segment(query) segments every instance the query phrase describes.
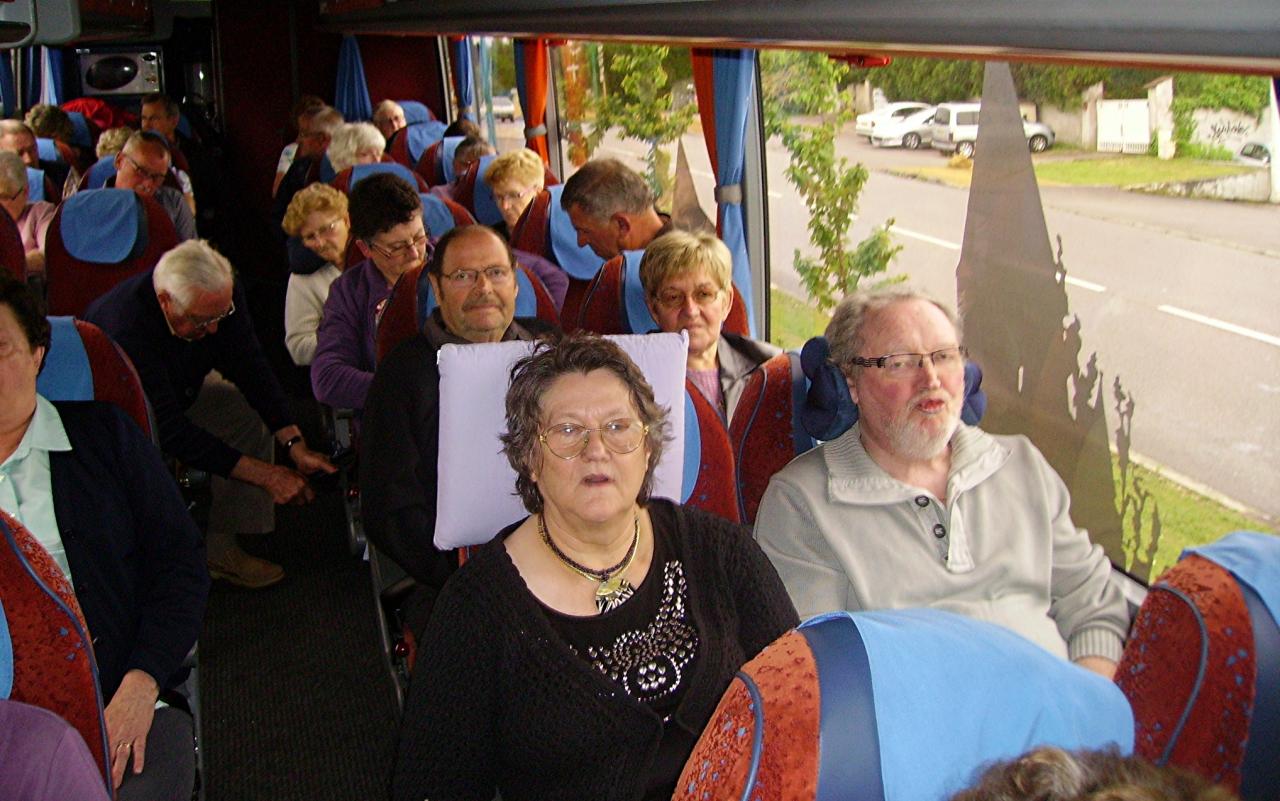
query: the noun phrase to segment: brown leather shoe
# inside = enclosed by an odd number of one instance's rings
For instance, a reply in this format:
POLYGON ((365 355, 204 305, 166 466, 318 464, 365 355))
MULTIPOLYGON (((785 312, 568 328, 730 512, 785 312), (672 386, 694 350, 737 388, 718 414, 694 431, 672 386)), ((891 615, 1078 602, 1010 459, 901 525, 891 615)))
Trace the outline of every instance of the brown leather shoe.
POLYGON ((212 578, 223 579, 235 585, 250 589, 260 589, 276 584, 284 578, 284 572, 280 565, 242 553, 232 557, 224 557, 222 561, 216 562, 210 558, 208 565, 212 578))

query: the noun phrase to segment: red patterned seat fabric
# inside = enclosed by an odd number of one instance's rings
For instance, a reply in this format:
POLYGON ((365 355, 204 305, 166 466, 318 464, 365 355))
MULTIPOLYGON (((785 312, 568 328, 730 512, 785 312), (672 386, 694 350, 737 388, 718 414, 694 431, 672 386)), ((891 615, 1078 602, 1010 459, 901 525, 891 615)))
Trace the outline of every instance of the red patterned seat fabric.
POLYGON ((693 384, 686 379, 686 393, 691 398, 697 417, 700 439, 700 461, 697 478, 686 505, 713 513, 736 523, 741 521, 736 488, 733 449, 719 414, 693 384))
POLYGON ((753 523, 761 498, 772 476, 784 467, 796 456, 794 394, 792 354, 784 353, 771 358, 749 375, 730 426, 729 433, 738 470, 737 483, 745 523, 753 523))
POLYGON ((1256 671, 1252 626, 1242 594, 1234 578, 1224 568, 1193 554, 1168 570, 1151 589, 1138 614, 1115 679, 1132 704, 1136 727, 1135 752, 1157 764, 1172 763, 1238 792, 1255 691, 1256 671))
POLYGON ((75 320, 75 327, 81 338, 93 373, 94 399, 112 403, 121 408, 149 438, 155 440, 156 434, 146 395, 134 366, 122 349, 104 332, 95 324, 81 320, 75 320))
POLYGON ((50 710, 60 716, 80 733, 108 782, 110 773, 100 691, 88 630, 69 581, 34 536, 9 515, 0 510, 0 528, 4 541, 0 551, 0 597, 8 620, 13 649, 14 675, 11 699, 50 710))
MULTIPOLYGON (((763 701, 764 724, 762 757, 751 798, 772 801, 812 801, 816 795, 820 724, 820 703, 817 667, 804 635, 792 630, 771 645, 741 669, 756 683, 763 701)), ((756 711, 751 708, 751 699, 741 679, 733 681, 711 718, 680 775, 673 801, 739 801, 746 781, 752 753, 752 740, 756 711)))

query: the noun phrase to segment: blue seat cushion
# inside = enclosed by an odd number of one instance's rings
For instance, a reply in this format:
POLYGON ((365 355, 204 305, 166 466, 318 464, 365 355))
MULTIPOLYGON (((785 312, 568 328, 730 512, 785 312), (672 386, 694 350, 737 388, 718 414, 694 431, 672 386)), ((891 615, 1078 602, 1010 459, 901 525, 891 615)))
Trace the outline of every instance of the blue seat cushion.
POLYGON ((635 250, 623 252, 623 306, 625 327, 630 334, 645 334, 658 331, 659 327, 648 306, 646 295, 640 276, 640 265, 644 250, 635 250))
POLYGON ((2 604, 0 604, 0 699, 7 699, 11 694, 14 676, 12 643, 6 618, 2 604))
POLYGON ((38 159, 43 161, 63 163, 63 159, 61 153, 57 147, 55 140, 50 138, 38 137, 37 139, 38 159))
MULTIPOLYGON (((517 267, 515 272, 518 289, 514 313, 515 317, 537 317, 537 298, 533 285, 524 270, 517 267)), ((418 313, 417 324, 419 331, 430 313, 438 305, 426 268, 420 275, 417 289, 418 293, 418 313)))
POLYGON ((45 196, 45 173, 43 169, 27 167, 28 191, 28 201, 35 202, 49 200, 45 196))
POLYGON ((563 184, 547 187, 550 197, 548 216, 552 255, 557 264, 572 278, 586 281, 592 279, 599 271, 605 261, 588 246, 579 246, 576 233, 568 214, 561 206, 561 198, 563 191, 563 184))
POLYGON ((143 206, 132 190, 110 188, 78 192, 62 203, 61 215, 61 237, 68 253, 80 261, 98 264, 118 264, 145 248, 147 219, 143 206))
POLYGON ((692 495, 697 482, 701 464, 701 446, 700 429, 695 406, 686 386, 685 399, 684 431, 683 474, 681 496, 681 503, 687 503, 692 495))
POLYGON ((102 189, 116 173, 115 154, 109 154, 102 157, 88 169, 85 189, 102 189))
POLYGON ((457 148, 466 137, 443 137, 442 141, 443 143, 439 151, 440 155, 442 175, 447 183, 451 183, 456 180, 457 176, 453 168, 453 163, 457 148))
POLYGON ((426 105, 421 102, 413 100, 402 100, 398 102, 403 111, 405 119, 407 125, 412 126, 417 123, 422 123, 436 121, 434 115, 426 105))
POLYGON ((484 174, 496 156, 484 156, 479 161, 477 169, 473 200, 474 215, 479 223, 487 225, 496 225, 502 221, 502 215, 498 208, 491 188, 484 179, 484 174))
POLYGON ((69 316, 52 316, 48 318, 51 328, 51 341, 43 368, 37 378, 37 392, 47 399, 57 401, 80 401, 93 400, 95 396, 92 370, 84 344, 74 324, 74 318, 69 316))
POLYGON ((406 146, 411 159, 415 165, 428 147, 443 138, 443 134, 447 127, 442 122, 435 120, 431 120, 415 123, 410 123, 404 131, 399 135, 407 137, 406 146))
POLYGON ((71 142, 72 145, 89 150, 93 148, 94 144, 88 121, 83 112, 68 112, 68 116, 71 122, 73 131, 71 142))
POLYGON ((423 221, 428 233, 433 239, 437 239, 456 226, 456 222, 450 209, 442 199, 428 193, 420 193, 423 207, 423 221))
POLYGON ((401 164, 393 162, 382 162, 373 164, 360 164, 352 167, 350 186, 352 190, 364 179, 376 174, 390 173, 405 180, 417 192, 418 184, 414 174, 410 169, 401 164))

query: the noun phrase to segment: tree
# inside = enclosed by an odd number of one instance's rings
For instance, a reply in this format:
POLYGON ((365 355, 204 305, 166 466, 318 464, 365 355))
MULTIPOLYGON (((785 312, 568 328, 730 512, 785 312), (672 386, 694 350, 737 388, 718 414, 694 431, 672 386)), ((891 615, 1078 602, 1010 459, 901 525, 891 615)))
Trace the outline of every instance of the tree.
POLYGON ((623 137, 644 141, 649 145, 646 176, 657 197, 665 197, 672 184, 671 157, 660 146, 678 139, 689 127, 697 111, 696 105, 675 106, 675 95, 664 62, 671 56, 669 47, 644 45, 611 47, 609 91, 594 101, 595 124, 587 139, 588 148, 593 152, 610 129, 616 129, 623 137))
POLYGON ((852 247, 846 236, 858 208, 857 199, 869 175, 864 167, 835 155, 835 137, 851 116, 838 87, 849 68, 820 53, 789 51, 764 51, 761 55, 766 135, 780 137, 791 156, 785 174, 804 200, 810 214, 808 228, 811 242, 819 251, 818 257, 803 256, 797 248, 794 255, 794 265, 813 302, 822 310, 834 306, 844 295, 855 291, 863 278, 884 273, 900 248, 888 235, 894 220, 888 220, 861 243, 852 247), (803 115, 815 121, 799 123, 793 115, 803 115))

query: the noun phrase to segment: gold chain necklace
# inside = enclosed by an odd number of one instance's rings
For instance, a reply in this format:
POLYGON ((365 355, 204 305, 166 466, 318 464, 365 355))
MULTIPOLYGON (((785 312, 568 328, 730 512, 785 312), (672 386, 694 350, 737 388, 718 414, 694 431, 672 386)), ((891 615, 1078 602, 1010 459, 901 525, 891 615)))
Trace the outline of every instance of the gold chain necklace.
POLYGON ((602 614, 618 607, 634 594, 634 587, 623 577, 631 566, 638 551, 639 536, 638 515, 634 518, 632 543, 622 561, 612 567, 601 570, 590 568, 580 564, 569 557, 558 548, 549 535, 543 514, 539 513, 538 518, 538 531, 543 541, 549 549, 563 565, 584 578, 598 583, 595 593, 595 601, 598 611, 602 614))

